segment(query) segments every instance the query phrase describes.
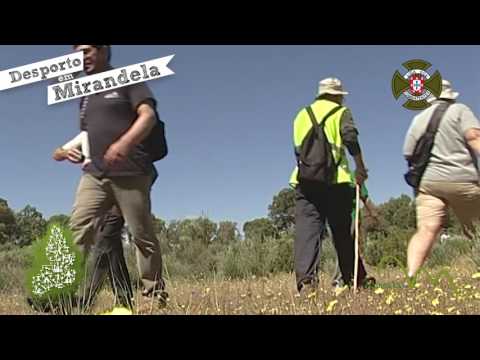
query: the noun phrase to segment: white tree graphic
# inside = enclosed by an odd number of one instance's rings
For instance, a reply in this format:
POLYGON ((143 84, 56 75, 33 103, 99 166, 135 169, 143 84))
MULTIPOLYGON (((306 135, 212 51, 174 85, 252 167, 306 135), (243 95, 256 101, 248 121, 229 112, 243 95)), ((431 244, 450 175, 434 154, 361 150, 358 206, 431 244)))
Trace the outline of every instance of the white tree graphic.
POLYGON ((68 285, 73 284, 75 278, 76 272, 74 268, 75 255, 69 251, 65 238, 60 228, 55 224, 52 228, 46 250, 46 254, 49 261, 49 265, 43 265, 40 274, 34 276, 32 280, 33 292, 36 295, 42 296, 51 289, 61 289, 68 285))

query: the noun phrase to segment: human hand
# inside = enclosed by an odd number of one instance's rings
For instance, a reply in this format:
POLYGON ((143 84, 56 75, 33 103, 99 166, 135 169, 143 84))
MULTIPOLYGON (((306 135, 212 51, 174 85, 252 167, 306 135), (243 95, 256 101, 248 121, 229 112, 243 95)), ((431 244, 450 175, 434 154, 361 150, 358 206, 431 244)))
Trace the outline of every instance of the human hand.
POLYGON ((361 186, 368 178, 368 172, 366 168, 360 167, 355 170, 355 176, 356 184, 360 185, 361 186))
POLYGON ((61 148, 56 148, 52 156, 54 160, 59 161, 63 161, 67 159, 67 151, 61 148))
POLYGON ((130 146, 125 142, 120 140, 110 145, 106 152, 104 156, 104 160, 105 164, 109 167, 114 167, 119 163, 125 160, 127 156, 130 151, 130 146))
POLYGON ((71 163, 78 164, 82 162, 84 158, 83 154, 77 149, 69 149, 67 153, 67 158, 71 163))

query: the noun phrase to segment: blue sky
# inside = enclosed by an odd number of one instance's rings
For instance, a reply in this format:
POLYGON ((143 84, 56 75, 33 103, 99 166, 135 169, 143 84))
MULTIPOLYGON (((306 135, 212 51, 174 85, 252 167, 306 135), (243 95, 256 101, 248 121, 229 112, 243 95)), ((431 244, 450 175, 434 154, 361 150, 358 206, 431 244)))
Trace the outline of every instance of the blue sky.
MULTIPOLYGON (((367 184, 373 201, 377 203, 410 191, 402 178, 406 166, 401 153, 405 133, 415 113, 400 106, 406 99, 394 100, 391 91, 391 79, 395 70, 405 73, 402 63, 417 57, 433 63, 430 73, 438 69, 461 94, 460 99, 479 114, 480 76, 478 69, 480 46, 174 46, 120 46, 113 46, 113 66, 124 66, 168 55, 176 54, 170 65, 175 75, 148 82, 159 102, 159 113, 166 123, 170 156, 157 164, 160 175, 152 193, 153 213, 166 220, 205 215, 216 221, 231 220, 241 223, 254 218, 266 216, 267 208, 275 194, 287 185, 294 162, 292 147, 292 121, 298 110, 313 100, 319 79, 331 76, 340 77, 349 93, 345 104, 351 108, 360 133, 360 139, 370 176, 367 184)), ((17 211, 31 203, 47 217, 59 213, 70 213, 81 170, 67 162, 59 164, 50 159, 53 149, 78 133, 78 104, 75 100, 47 107, 46 81, 0 92, 0 197, 8 200, 10 206, 17 211)), ((72 52, 70 46, 48 45, 20 46, 0 46, 0 71, 62 55, 72 52)))

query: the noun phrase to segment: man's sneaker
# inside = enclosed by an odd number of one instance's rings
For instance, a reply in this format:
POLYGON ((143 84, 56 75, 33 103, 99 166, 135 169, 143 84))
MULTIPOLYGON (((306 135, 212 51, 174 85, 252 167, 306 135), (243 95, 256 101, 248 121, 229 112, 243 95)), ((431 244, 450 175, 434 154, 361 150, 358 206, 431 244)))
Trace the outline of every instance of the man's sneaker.
POLYGON ((162 290, 155 290, 151 289, 153 290, 144 290, 141 294, 145 297, 152 297, 156 300, 158 301, 159 307, 163 308, 166 307, 168 301, 169 295, 166 291, 162 290))
POLYGON ((304 300, 306 299, 310 300, 314 300, 317 296, 318 290, 318 282, 316 281, 306 281, 300 285, 299 293, 300 295, 300 299, 304 300))

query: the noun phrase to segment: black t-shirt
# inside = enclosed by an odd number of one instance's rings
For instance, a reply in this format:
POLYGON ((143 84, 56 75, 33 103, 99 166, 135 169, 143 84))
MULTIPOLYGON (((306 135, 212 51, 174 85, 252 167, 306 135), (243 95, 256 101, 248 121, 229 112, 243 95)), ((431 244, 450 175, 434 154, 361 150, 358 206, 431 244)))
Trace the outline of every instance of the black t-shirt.
POLYGON ((139 83, 126 87, 118 88, 89 96, 84 116, 81 122, 81 128, 88 132, 91 162, 84 171, 98 177, 130 176, 147 175, 152 174, 153 166, 150 156, 145 151, 143 144, 136 145, 124 161, 112 168, 107 168, 103 159, 107 149, 125 133, 129 130, 138 116, 137 109, 141 104, 146 103, 155 108, 156 102, 152 93, 145 83, 139 83))

